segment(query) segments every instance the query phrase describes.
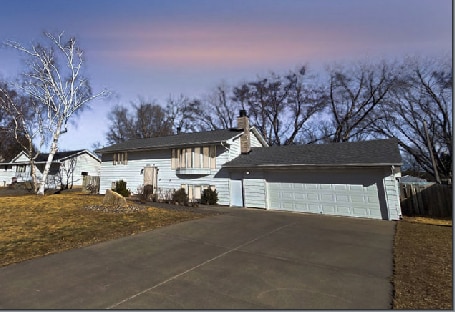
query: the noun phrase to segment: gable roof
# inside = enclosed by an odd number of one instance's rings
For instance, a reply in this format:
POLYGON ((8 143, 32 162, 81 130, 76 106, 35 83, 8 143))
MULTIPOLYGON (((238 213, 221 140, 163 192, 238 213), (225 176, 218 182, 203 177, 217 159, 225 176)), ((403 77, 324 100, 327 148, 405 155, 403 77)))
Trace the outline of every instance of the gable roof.
POLYGON ((227 163, 222 167, 233 168, 266 167, 285 166, 367 166, 390 165, 401 165, 402 163, 398 147, 398 143, 397 139, 387 139, 383 140, 377 140, 358 142, 332 143, 326 144, 315 144, 276 146, 259 148, 253 148, 249 154, 242 154, 238 157, 227 163))
POLYGON ((141 150, 148 149, 156 149, 169 148, 181 146, 188 146, 206 144, 211 144, 223 142, 241 135, 244 130, 232 129, 225 130, 217 130, 192 133, 182 133, 175 135, 142 139, 135 139, 116 144, 96 150, 97 153, 107 153, 121 151, 141 150))
MULTIPOLYGON (((81 154, 85 153, 89 155, 98 161, 101 162, 101 161, 98 156, 94 155, 94 154, 87 150, 76 150, 74 151, 56 152, 53 158, 53 162, 60 162, 72 157, 76 157, 80 155, 81 154)), ((35 160, 35 164, 48 162, 47 161, 49 154, 47 153, 40 153, 35 160)), ((17 162, 17 160, 21 155, 25 155, 28 158, 27 154, 23 151, 22 150, 19 154, 8 163, 2 163, 4 164, 23 163, 25 162, 17 162)), ((24 163, 28 163, 30 161, 28 161, 24 163)))
MULTIPOLYGON (((69 151, 61 152, 57 152, 54 154, 53 161, 58 161, 63 160, 70 157, 76 155, 74 154, 79 154, 85 150, 77 150, 75 151, 69 151)), ((36 157, 35 162, 46 162, 48 158, 49 154, 47 153, 45 154, 39 154, 37 158, 36 157)))
MULTIPOLYGON (((85 149, 81 150, 67 151, 61 152, 57 152, 55 153, 53 158, 53 162, 60 162, 64 161, 69 158, 76 157, 80 155, 85 153, 87 154, 96 160, 100 162, 101 162, 100 158, 96 155, 85 149)), ((47 153, 45 154, 39 154, 34 163, 47 162, 48 157, 50 155, 47 153)))

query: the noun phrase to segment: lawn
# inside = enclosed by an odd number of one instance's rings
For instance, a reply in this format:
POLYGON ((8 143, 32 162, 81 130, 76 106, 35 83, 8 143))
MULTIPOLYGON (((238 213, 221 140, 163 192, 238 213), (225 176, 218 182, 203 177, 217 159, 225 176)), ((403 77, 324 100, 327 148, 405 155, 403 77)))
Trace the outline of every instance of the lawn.
POLYGON ((178 211, 142 206, 141 212, 121 213, 110 213, 91 210, 86 208, 102 204, 103 197, 99 195, 89 195, 78 192, 68 192, 61 194, 38 196, 33 194, 18 196, 0 196, 0 267, 25 260, 120 237, 154 229, 183 221, 204 217, 208 213, 199 213, 182 209, 178 211))
POLYGON ((405 218, 397 224, 394 245, 394 274, 393 278, 394 292, 393 309, 453 309, 453 251, 452 220, 437 220, 425 218, 405 218))
MULTIPOLYGON (((20 196, 8 195, 0 192, 0 267, 29 259, 46 255, 103 241, 154 229, 176 223, 206 216, 208 212, 198 213, 198 208, 173 210, 156 208, 149 206, 141 206, 141 212, 117 213, 103 212, 87 208, 101 205, 103 197, 99 195, 88 195, 78 192, 70 192, 41 196, 28 194, 20 196)), ((421 218, 407 218, 397 222, 394 245, 394 274, 392 280, 394 287, 393 309, 453 309, 452 267, 453 262, 452 249, 452 220, 436 220, 421 218)))

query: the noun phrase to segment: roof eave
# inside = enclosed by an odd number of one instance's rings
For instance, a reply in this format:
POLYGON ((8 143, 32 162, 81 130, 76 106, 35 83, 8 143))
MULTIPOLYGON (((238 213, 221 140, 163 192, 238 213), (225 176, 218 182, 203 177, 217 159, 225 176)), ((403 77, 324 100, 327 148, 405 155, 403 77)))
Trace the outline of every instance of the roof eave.
POLYGON ((216 144, 229 143, 229 142, 232 138, 229 139, 216 141, 199 142, 195 142, 182 144, 175 144, 163 146, 159 146, 131 148, 110 149, 108 150, 101 149, 99 150, 95 150, 96 153, 102 154, 120 152, 144 151, 169 149, 182 147, 199 146, 205 144, 216 144))
POLYGON ((369 163, 371 164, 363 163, 362 164, 356 163, 350 163, 346 164, 260 164, 248 165, 249 164, 242 165, 224 165, 223 168, 282 168, 296 168, 300 167, 304 168, 317 167, 347 167, 351 168, 356 167, 376 167, 397 166, 401 166, 403 163, 369 163))

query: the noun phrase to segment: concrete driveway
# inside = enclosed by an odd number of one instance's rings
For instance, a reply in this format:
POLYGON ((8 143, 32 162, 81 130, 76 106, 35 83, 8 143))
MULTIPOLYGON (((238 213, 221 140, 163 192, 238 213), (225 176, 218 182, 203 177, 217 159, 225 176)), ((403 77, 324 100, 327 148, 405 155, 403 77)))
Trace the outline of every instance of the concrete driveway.
POLYGON ((235 208, 217 208, 228 213, 182 223, 133 236, 102 243, 0 268, 0 309, 256 309, 391 309, 392 289, 390 281, 392 274, 392 245, 395 222, 381 221, 235 208))

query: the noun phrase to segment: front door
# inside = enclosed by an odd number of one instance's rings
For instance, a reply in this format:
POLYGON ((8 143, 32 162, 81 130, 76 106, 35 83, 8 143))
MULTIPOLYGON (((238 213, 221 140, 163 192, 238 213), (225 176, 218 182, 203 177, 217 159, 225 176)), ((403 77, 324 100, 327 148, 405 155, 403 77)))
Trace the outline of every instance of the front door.
POLYGON ((148 164, 145 168, 144 166, 143 177, 143 181, 144 186, 149 184, 153 186, 154 193, 156 193, 157 188, 157 184, 158 178, 157 180, 158 172, 158 168, 154 166, 149 166, 148 164))
POLYGON ((231 179, 230 182, 230 206, 243 207, 243 181, 240 179, 231 179))

